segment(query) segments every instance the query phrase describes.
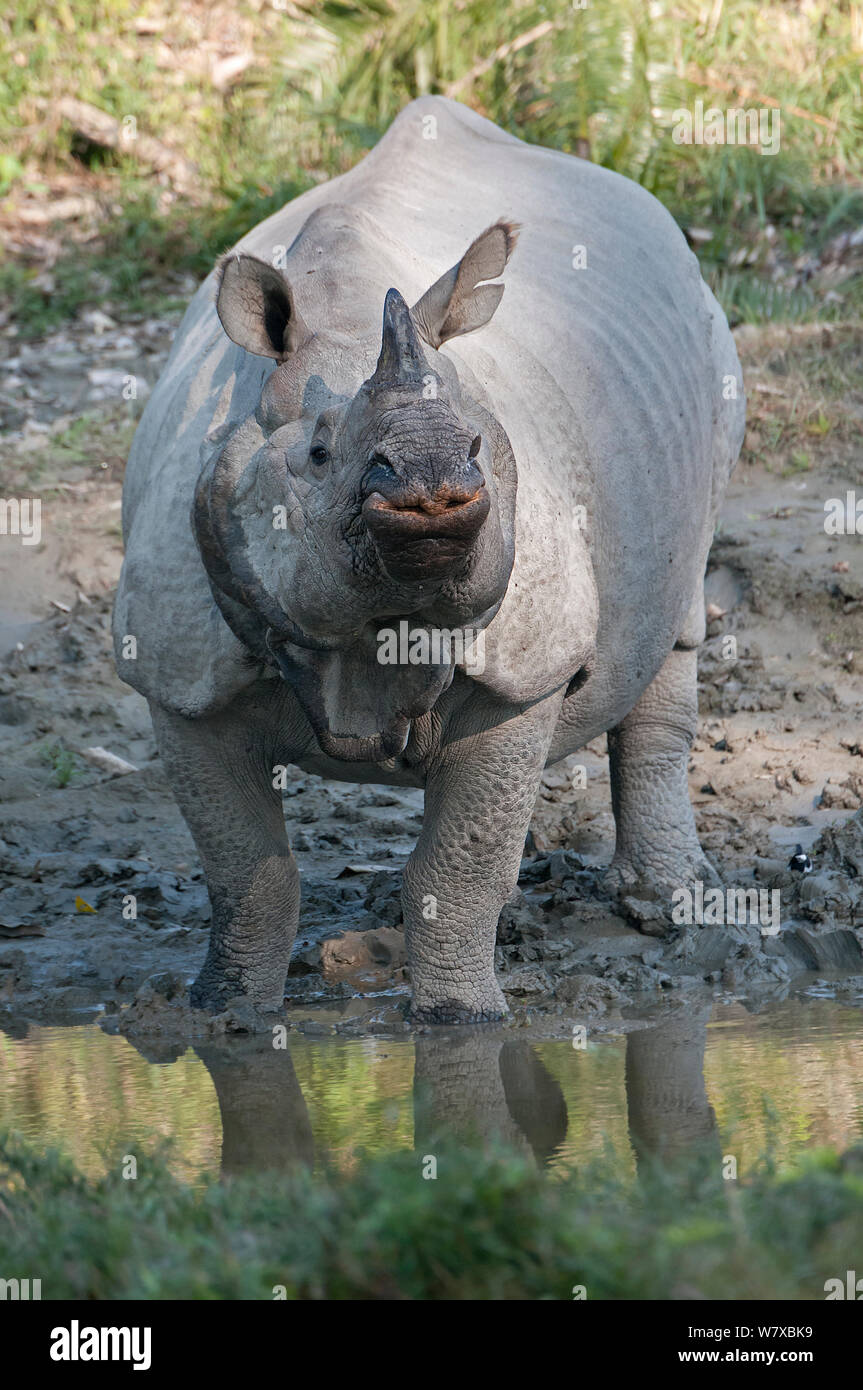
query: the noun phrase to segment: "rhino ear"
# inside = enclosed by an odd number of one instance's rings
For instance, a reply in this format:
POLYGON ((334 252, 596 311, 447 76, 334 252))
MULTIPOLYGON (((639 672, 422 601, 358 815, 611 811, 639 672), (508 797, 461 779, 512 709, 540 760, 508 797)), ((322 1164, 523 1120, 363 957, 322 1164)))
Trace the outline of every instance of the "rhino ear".
POLYGON ((229 338, 248 352, 280 361, 297 349, 310 334, 296 308, 291 287, 286 278, 271 264, 245 254, 230 253, 220 262, 216 306, 218 315, 229 338))
POLYGON ((503 295, 504 285, 479 283, 501 275, 516 243, 519 229, 515 223, 500 221, 487 229, 473 242, 459 262, 434 283, 413 307, 411 313, 418 330, 427 343, 436 348, 452 337, 465 334, 483 326, 491 319, 503 295))

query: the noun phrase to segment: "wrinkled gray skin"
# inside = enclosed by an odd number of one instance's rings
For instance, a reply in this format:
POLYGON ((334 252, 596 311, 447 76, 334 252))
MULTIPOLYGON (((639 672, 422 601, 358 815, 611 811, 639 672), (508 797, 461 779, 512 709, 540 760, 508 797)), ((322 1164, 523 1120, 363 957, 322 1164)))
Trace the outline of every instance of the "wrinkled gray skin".
POLYGON ((686 760, 696 721, 696 649, 704 634, 702 579, 718 506, 742 439, 744 407, 739 365, 727 324, 671 216, 639 186, 587 162, 524 144, 455 102, 429 97, 410 104, 360 166, 304 195, 249 234, 194 297, 134 440, 123 497, 126 558, 114 616, 119 671, 149 699, 164 767, 201 853, 214 910, 209 952, 192 996, 204 1008, 244 993, 264 1008, 280 1004, 297 922, 299 888, 273 770, 288 763, 335 778, 426 787, 425 824, 403 879, 414 1018, 433 1021, 483 1021, 506 1010, 493 968, 496 922, 515 881, 542 769, 608 730, 617 846, 609 878, 618 885, 649 878, 668 885, 714 876, 699 848, 687 789, 686 760), (443 656, 437 665, 379 665, 377 633, 405 617, 412 627, 484 629, 485 669, 472 675, 443 656))

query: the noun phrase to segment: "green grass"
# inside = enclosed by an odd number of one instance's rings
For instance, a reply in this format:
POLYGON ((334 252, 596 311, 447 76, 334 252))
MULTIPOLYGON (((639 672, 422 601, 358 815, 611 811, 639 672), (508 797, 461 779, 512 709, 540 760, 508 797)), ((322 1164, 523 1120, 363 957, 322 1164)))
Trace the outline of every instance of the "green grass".
POLYGON ((43 500, 60 495, 55 483, 92 478, 120 478, 144 401, 139 400, 103 402, 100 408, 87 410, 73 418, 59 418, 50 432, 41 437, 38 450, 22 451, 15 438, 0 434, 0 473, 7 481, 7 487, 38 488, 43 500))
POLYGON ((28 267, 15 260, 0 261, 0 297, 14 304, 14 315, 25 337, 40 337, 87 307, 102 307, 106 301, 116 300, 124 317, 165 312, 184 306, 187 298, 165 291, 172 278, 185 272, 203 280, 219 256, 247 231, 307 188, 309 179, 280 183, 275 190, 246 189, 230 203, 208 204, 207 208, 185 207, 168 214, 158 211, 156 194, 138 181, 122 187, 120 204, 94 247, 70 247, 53 268, 54 289, 46 290, 39 285, 41 267, 28 267))
POLYGON ((362 1161, 351 1175, 297 1169, 290 1174, 240 1177, 195 1190, 172 1177, 162 1157, 138 1155, 138 1178, 124 1181, 120 1157, 105 1178, 87 1181, 68 1160, 8 1137, 0 1143, 0 1270, 20 1278, 42 1278, 42 1298, 271 1299, 280 1285, 290 1299, 572 1299, 574 1286, 584 1285, 589 1298, 665 1299, 670 1297, 822 1299, 825 1281, 858 1267, 863 1231, 863 1181, 859 1152, 840 1159, 828 1152, 809 1154, 805 1168, 778 1175, 767 1162, 743 1185, 722 1182, 719 1156, 689 1164, 685 1174, 643 1168, 634 1185, 609 1175, 609 1165, 550 1179, 525 1159, 502 1151, 473 1152, 436 1146, 437 1179, 424 1180, 420 1153, 362 1161))
MULTIPOLYGON (((0 268, 0 285, 24 334, 40 334, 85 306, 116 297, 130 312, 145 312, 163 297, 169 271, 205 275, 218 255, 265 215, 312 183, 347 169, 370 147, 405 103, 422 92, 452 93, 524 139, 589 157, 638 181, 660 198, 681 222, 713 233, 699 251, 705 271, 735 321, 841 316, 817 289, 786 291, 771 283, 770 246, 787 262, 816 251, 832 236, 863 221, 863 107, 859 101, 861 54, 859 7, 813 0, 804 8, 787 0, 728 0, 708 7, 696 0, 646 6, 638 0, 613 0, 579 9, 569 0, 524 0, 516 6, 490 0, 310 0, 306 7, 257 8, 238 0, 230 7, 235 30, 254 59, 229 88, 218 88, 201 57, 201 7, 152 0, 140 14, 163 30, 139 33, 140 15, 121 0, 59 0, 48 11, 36 0, 22 0, 0 25, 11 56, 0 74, 0 199, 76 170, 100 201, 102 234, 93 244, 67 244, 56 267, 53 293, 36 285, 37 270, 8 259, 0 268), (175 199, 135 160, 134 147, 117 155, 82 142, 58 112, 58 99, 71 94, 120 119, 134 117, 140 133, 163 141, 198 166, 195 196, 175 199), (671 139, 675 111, 700 100, 709 105, 781 109, 781 149, 773 157, 739 146, 682 146, 671 139)), ((863 302, 863 276, 841 288, 844 304, 856 313, 863 302)))
POLYGON ((73 752, 65 747, 61 738, 52 743, 44 745, 40 752, 41 760, 50 767, 53 784, 59 788, 63 788, 69 785, 77 770, 76 758, 73 752))

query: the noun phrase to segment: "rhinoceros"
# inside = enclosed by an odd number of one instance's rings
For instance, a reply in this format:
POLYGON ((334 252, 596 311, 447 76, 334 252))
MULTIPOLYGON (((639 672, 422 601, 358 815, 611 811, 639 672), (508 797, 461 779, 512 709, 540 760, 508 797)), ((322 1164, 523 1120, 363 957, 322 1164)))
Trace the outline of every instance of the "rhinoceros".
POLYGON ((194 1006, 218 1010, 237 995, 266 1012, 281 1004, 298 917, 299 887, 279 794, 287 765, 345 781, 424 787, 423 828, 403 872, 403 908, 414 1020, 451 1023, 499 1019, 507 1007, 493 967, 497 922, 516 881, 542 771, 607 731, 616 844, 608 885, 716 880, 698 842, 687 786, 687 756, 696 723, 696 655, 705 631, 703 579, 717 512, 741 444, 745 409, 739 362, 726 320, 672 216, 642 187, 588 161, 524 143, 457 102, 429 96, 407 105, 371 152, 351 171, 309 190, 250 232, 217 266, 193 298, 134 438, 124 488, 125 559, 113 619, 119 673, 148 699, 163 767, 201 856, 213 909, 208 954, 191 992, 194 1006))

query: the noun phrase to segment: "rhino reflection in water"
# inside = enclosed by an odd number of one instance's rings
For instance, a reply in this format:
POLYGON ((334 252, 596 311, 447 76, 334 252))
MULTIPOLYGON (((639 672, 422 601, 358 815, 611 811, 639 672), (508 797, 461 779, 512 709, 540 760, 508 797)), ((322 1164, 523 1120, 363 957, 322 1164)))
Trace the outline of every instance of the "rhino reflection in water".
POLYGON ((655 1159, 668 1162, 697 1153, 718 1161, 720 1144, 715 1115, 707 1095, 704 1073, 706 1026, 711 1010, 708 1006, 695 1013, 684 1012, 656 1026, 628 1034, 626 1050, 626 1089, 630 1139, 638 1160, 655 1159))
POLYGON ((540 1165, 546 1163, 566 1137, 568 1117, 563 1091, 531 1046, 523 1041, 504 1041, 471 1034, 459 1040, 423 1036, 416 1039, 414 1087, 415 1146, 420 1150, 442 1139, 467 1144, 491 1139, 517 1149, 530 1150, 540 1165))
POLYGON ((687 789, 687 756, 696 721, 696 649, 704 635, 703 573, 723 490, 741 443, 745 412, 738 360, 726 322, 674 220, 643 188, 586 161, 525 145, 467 109, 440 97, 411 103, 356 169, 303 195, 248 235, 194 297, 134 440, 124 490, 125 561, 114 616, 119 673, 148 698, 164 767, 204 863, 213 909, 209 954, 193 989, 193 1003, 216 1010, 238 994, 267 1009, 281 1005, 300 898, 275 772, 287 763, 340 779, 425 787, 424 827, 404 873, 403 905, 415 1018, 432 1022, 497 1019, 506 1008, 493 968, 497 917, 514 884, 542 770, 608 730, 617 843, 611 883, 650 878, 671 886, 716 879, 699 846, 687 789), (484 634, 482 670, 457 665, 450 650, 424 664, 378 662, 378 634, 401 624, 484 634))
MULTIPOLYGON (((415 1046, 414 1106, 414 1147, 421 1153, 430 1142, 472 1144, 492 1140, 531 1153, 544 1164, 566 1137, 567 1113, 561 1089, 529 1044, 471 1035, 460 1040, 417 1038, 415 1046)), ((310 1116, 289 1053, 255 1039, 244 1042, 195 1045, 195 1050, 210 1074, 217 1094, 222 1126, 222 1174, 242 1172, 288 1171, 299 1165, 312 1165, 316 1156, 310 1116)))
POLYGON ((275 1050, 269 1042, 263 1047, 258 1040, 224 1045, 195 1045, 195 1051, 210 1073, 218 1100, 222 1130, 222 1173, 226 1176, 246 1171, 257 1172, 290 1170, 298 1166, 313 1164, 315 1155, 313 1133, 306 1103, 289 1053, 285 1050, 275 1050))
MULTIPOLYGON (((414 1044, 414 1150, 422 1156, 438 1145, 480 1146, 490 1141, 530 1154, 543 1167, 557 1155, 567 1139, 568 1111, 561 1086, 529 1043, 469 1032, 463 1037, 419 1035, 414 1044)), ((194 1047, 211 1076, 217 1094, 223 1131, 222 1173, 286 1171, 328 1156, 316 1153, 309 1112, 289 1054, 257 1038, 225 1044, 199 1044, 194 1047)), ((715 1118, 706 1095, 703 1068, 706 1015, 677 1019, 627 1036, 625 1075, 630 1140, 639 1162, 649 1159, 667 1162, 719 1152, 715 1118)), ((577 1072, 579 1064, 568 1051, 568 1064, 577 1072)))

